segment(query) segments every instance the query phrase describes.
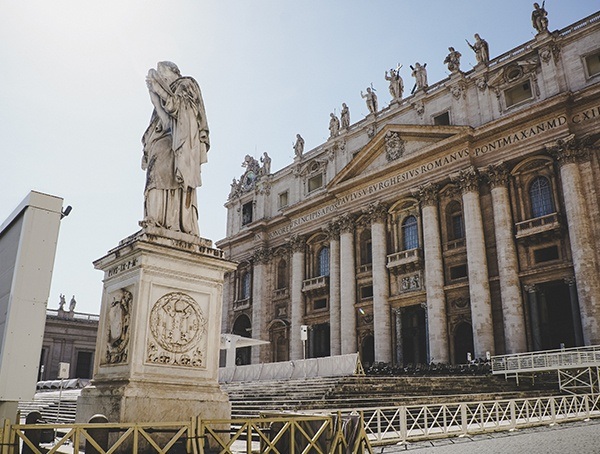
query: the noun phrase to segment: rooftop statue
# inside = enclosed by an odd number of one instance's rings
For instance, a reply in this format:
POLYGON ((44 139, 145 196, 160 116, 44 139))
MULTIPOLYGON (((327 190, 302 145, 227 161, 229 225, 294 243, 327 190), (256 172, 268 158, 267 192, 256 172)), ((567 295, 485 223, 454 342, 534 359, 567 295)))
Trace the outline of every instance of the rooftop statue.
POLYGON ((146 78, 146 82, 154 109, 149 125, 142 138, 143 148, 142 169, 146 170, 146 179, 144 213, 144 220, 139 224, 143 227, 153 226, 199 236, 197 199, 196 188, 201 186, 201 165, 207 161, 207 153, 209 149, 209 131, 200 88, 192 77, 182 77, 178 68, 173 62, 158 62, 156 69, 150 69, 146 78))
POLYGON ((346 104, 347 103, 342 103, 342 107, 340 116, 341 118, 341 127, 344 129, 348 129, 350 125, 350 114, 349 109, 346 104))
POLYGON ((296 158, 301 158, 303 154, 304 150, 304 146, 305 142, 303 138, 302 138, 300 134, 296 134, 296 141, 294 145, 293 146, 296 158))
POLYGON ((411 91, 412 94, 417 90, 421 89, 426 90, 428 86, 427 77, 427 69, 426 71, 427 62, 423 65, 417 62, 414 67, 411 65, 412 72, 411 74, 415 79, 415 85, 411 91))
POLYGON ((448 70, 452 73, 460 73, 460 60, 461 56, 462 56, 460 52, 456 51, 454 47, 448 47, 449 53, 444 60, 444 64, 447 64, 448 70))
POLYGON ((395 69, 390 69, 390 75, 386 70, 385 74, 385 78, 389 83, 389 91, 393 101, 398 101, 402 98, 404 89, 404 85, 403 80, 399 73, 399 69, 401 68, 401 64, 395 69))
POLYGON ((366 104, 369 111, 369 113, 374 115, 376 114, 378 110, 378 106, 377 95, 376 95, 374 90, 370 87, 366 88, 367 93, 365 94, 364 95, 361 89, 361 97, 366 100, 366 104))
POLYGON ((539 33, 546 32, 548 29, 548 23, 547 12, 544 7, 545 2, 544 0, 541 7, 537 2, 533 4, 534 9, 531 16, 532 24, 535 30, 539 33))
POLYGON ((333 113, 331 113, 330 116, 329 126, 330 134, 330 138, 333 138, 338 136, 339 135, 340 125, 340 121, 337 116, 333 113))
POLYGON ((467 39, 467 43, 475 53, 476 59, 478 64, 483 64, 487 65, 489 61, 489 48, 488 44, 486 40, 481 38, 479 34, 475 32, 474 36, 475 40, 472 45, 467 39))

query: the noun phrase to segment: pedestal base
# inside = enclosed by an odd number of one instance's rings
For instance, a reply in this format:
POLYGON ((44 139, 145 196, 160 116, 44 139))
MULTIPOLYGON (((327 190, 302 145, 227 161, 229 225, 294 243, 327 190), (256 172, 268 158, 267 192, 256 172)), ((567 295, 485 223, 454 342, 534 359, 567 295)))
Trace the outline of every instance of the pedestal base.
POLYGON ((76 422, 81 423, 87 423, 92 416, 99 414, 106 416, 109 422, 133 423, 146 422, 169 422, 188 421, 192 418, 199 416, 203 419, 229 419, 231 408, 227 395, 220 390, 219 386, 199 386, 163 385, 159 383, 142 382, 130 382, 128 383, 94 384, 84 389, 78 400, 76 422))

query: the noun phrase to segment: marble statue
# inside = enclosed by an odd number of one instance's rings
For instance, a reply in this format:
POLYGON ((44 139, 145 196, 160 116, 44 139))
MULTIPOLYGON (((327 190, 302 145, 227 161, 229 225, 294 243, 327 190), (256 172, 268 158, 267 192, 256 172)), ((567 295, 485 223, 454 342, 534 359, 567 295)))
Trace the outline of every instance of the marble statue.
POLYGON ((401 99, 403 95, 404 87, 403 79, 401 77, 399 73, 400 65, 395 69, 390 69, 390 75, 386 70, 385 74, 385 78, 389 83, 389 91, 393 101, 397 101, 401 99))
POLYGON ((369 113, 374 115, 376 114, 378 110, 378 106, 377 95, 376 95, 374 90, 370 87, 366 88, 367 93, 365 94, 364 95, 361 89, 361 97, 366 100, 366 104, 369 111, 369 113))
POLYGON ((342 103, 341 116, 340 114, 341 120, 341 127, 344 129, 348 129, 350 125, 350 114, 349 109, 346 104, 347 103, 342 103))
POLYGON ((151 101, 154 107, 150 123, 142 138, 143 150, 142 169, 146 170, 146 176, 144 220, 139 224, 143 227, 153 226, 199 236, 196 187, 201 186, 201 165, 207 161, 207 153, 209 149, 209 132, 200 87, 192 77, 182 77, 178 68, 173 62, 158 62, 156 69, 150 69, 146 79, 151 101))
POLYGON ((297 158, 301 158, 303 154, 305 141, 304 140, 299 133, 296 136, 296 141, 293 147, 294 149, 296 159, 297 158))
POLYGON ((330 114, 329 128, 330 134, 330 138, 338 137, 339 133, 340 125, 340 121, 337 116, 333 113, 330 114))
POLYGON ((66 303, 65 296, 64 294, 60 294, 59 299, 59 306, 58 310, 61 311, 63 311, 66 303))
POLYGON ((537 2, 533 4, 534 9, 532 12, 531 18, 532 24, 535 30, 539 33, 546 32, 548 29, 548 23, 547 12, 544 6, 545 2, 543 2, 541 7, 537 2))
POLYGON ((266 151, 263 153, 263 157, 260 158, 260 162, 262 163, 261 173, 264 175, 270 175, 271 173, 271 159, 267 152, 266 151))
POLYGON ((489 48, 488 44, 486 40, 481 38, 479 34, 475 32, 474 37, 475 41, 472 45, 467 39, 466 41, 467 43, 475 53, 476 59, 478 64, 483 64, 487 65, 489 61, 489 48))
POLYGON ((74 295, 73 295, 70 301, 69 307, 69 311, 72 312, 74 312, 77 303, 75 299, 74 295))
POLYGON ((410 93, 414 93, 415 90, 426 90, 428 86, 427 78, 426 63, 423 65, 417 62, 414 67, 410 66, 412 70, 411 74, 415 79, 415 85, 410 93))
POLYGON ((451 73, 455 74, 460 72, 460 60, 461 56, 462 56, 460 52, 456 51, 454 47, 448 47, 449 53, 444 60, 444 64, 447 64, 448 69, 451 73))

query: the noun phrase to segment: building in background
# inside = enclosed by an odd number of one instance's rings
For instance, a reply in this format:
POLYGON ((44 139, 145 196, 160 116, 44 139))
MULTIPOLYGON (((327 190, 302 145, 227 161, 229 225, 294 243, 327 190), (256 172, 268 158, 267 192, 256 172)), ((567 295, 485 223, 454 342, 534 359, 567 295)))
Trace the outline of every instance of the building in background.
POLYGON ((74 296, 70 302, 69 307, 65 308, 64 296, 62 294, 58 309, 47 309, 46 322, 42 349, 40 357, 39 381, 54 380, 58 379, 59 371, 59 363, 69 363, 69 378, 77 378, 88 379, 92 378, 99 316, 95 314, 80 313, 75 311, 76 302, 74 296))
POLYGON ((397 69, 389 74, 391 103, 379 111, 375 92, 363 93, 370 115, 352 123, 343 112, 341 124, 331 115, 329 140, 305 153, 303 139, 298 134, 294 162, 272 174, 269 158, 245 157, 241 179, 234 179, 227 206, 227 236, 217 244, 240 266, 226 277, 222 332, 270 341, 269 345, 238 351, 237 364, 302 359, 301 325, 309 326, 307 356, 314 357, 360 352, 363 363, 461 363, 471 357, 600 343, 600 153, 600 16, 600 12, 561 30, 549 32, 545 21, 534 21, 535 39, 490 60, 486 41, 476 34, 472 47, 479 64, 468 72, 460 69, 460 54, 452 47, 446 61, 451 76, 428 86, 425 64, 410 64, 415 83, 412 93, 406 93, 397 69))

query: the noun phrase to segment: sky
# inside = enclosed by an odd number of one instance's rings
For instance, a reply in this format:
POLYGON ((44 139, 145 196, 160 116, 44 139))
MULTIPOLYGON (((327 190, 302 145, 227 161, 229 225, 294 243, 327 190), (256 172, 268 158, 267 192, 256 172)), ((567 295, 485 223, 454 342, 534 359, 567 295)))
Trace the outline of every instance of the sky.
MULTIPOLYGON (((85 0, 0 0, 0 219, 0 225, 32 189, 61 197, 74 208, 61 224, 48 308, 58 308, 59 295, 75 296, 79 312, 100 313, 103 274, 91 264, 139 228, 138 221, 142 219, 145 174, 141 167, 141 137, 153 112, 144 78, 148 70, 164 59, 177 63, 183 75, 194 77, 200 83, 209 125, 211 146, 207 163, 202 166, 203 186, 198 189, 200 234, 216 242, 225 236, 226 202, 232 179, 243 174, 241 164, 247 153, 258 159, 265 150, 271 156, 273 173, 292 162, 294 137, 299 132, 306 140, 305 153, 327 140, 330 112, 339 113, 342 101, 350 107, 352 124, 369 113, 359 92, 372 84, 377 91, 380 109, 391 101, 383 72, 400 64, 407 95, 414 83, 408 66, 426 62, 430 85, 450 75, 443 61, 451 45, 462 53, 461 70, 470 70, 477 60, 465 41, 477 33, 489 42, 491 59, 535 37, 530 18, 533 2, 521 0, 432 0, 428 2, 412 0, 108 0, 92 2, 85 0)), ((546 0, 550 31, 561 29, 599 10, 599 0, 546 0)))

